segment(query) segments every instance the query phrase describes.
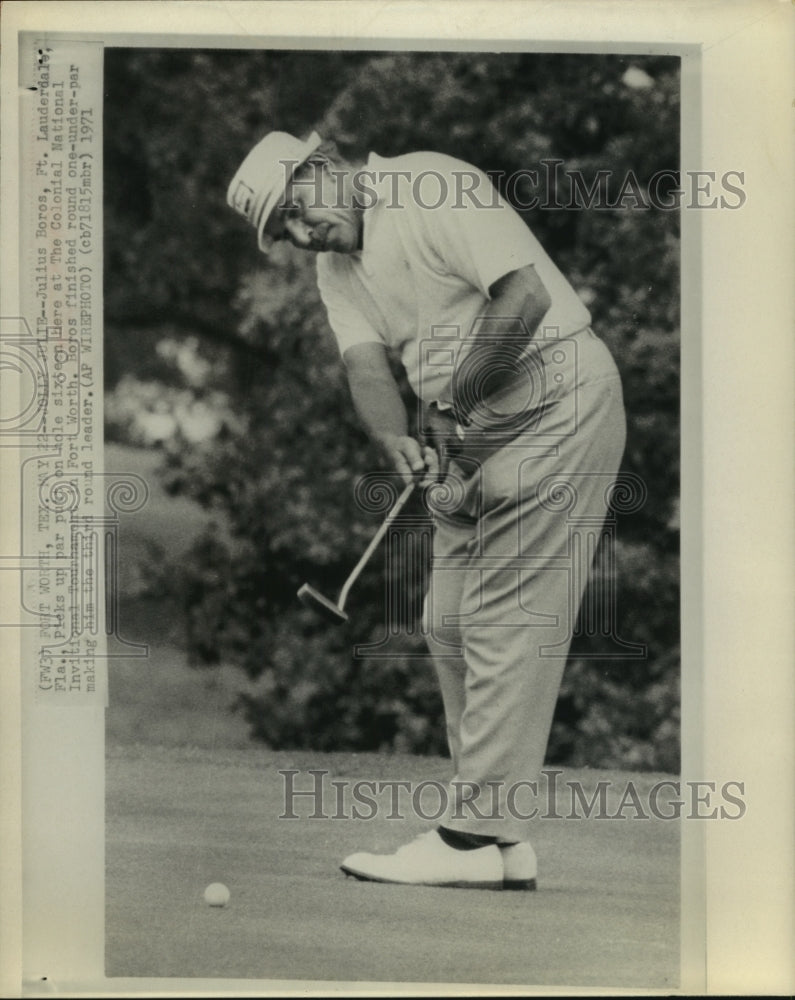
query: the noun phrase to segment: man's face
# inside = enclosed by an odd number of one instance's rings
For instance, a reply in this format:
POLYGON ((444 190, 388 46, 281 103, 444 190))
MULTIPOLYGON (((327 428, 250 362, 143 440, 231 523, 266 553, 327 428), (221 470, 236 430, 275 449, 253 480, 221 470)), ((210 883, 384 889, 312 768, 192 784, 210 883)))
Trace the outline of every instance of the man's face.
POLYGON ((321 252, 354 253, 361 248, 362 214, 354 205, 350 195, 350 180, 347 172, 311 164, 303 171, 299 171, 287 186, 284 196, 272 213, 266 225, 266 232, 276 240, 286 239, 300 249, 321 252))

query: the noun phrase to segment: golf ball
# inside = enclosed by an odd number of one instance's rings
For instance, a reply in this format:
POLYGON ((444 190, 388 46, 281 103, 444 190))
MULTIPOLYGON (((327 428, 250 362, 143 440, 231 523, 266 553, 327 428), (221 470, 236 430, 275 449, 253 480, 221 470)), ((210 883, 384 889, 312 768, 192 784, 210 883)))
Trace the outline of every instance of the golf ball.
POLYGON ((212 883, 206 887, 204 894, 204 898, 207 904, 214 907, 222 907, 226 906, 230 899, 230 892, 226 885, 219 883, 212 883))

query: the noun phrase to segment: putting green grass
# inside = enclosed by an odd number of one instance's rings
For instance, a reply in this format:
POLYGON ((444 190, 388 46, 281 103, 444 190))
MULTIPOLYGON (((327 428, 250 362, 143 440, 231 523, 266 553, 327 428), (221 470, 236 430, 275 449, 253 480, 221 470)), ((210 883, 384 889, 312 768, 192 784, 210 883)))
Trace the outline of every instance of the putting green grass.
MULTIPOLYGON (((141 589, 151 568, 167 556, 173 564, 209 519, 194 503, 167 497, 154 473, 159 457, 154 451, 107 446, 107 469, 143 475, 151 490, 145 510, 121 518, 119 576, 122 636, 150 645, 147 657, 109 661, 110 704, 107 712, 106 855, 106 973, 110 977, 358 982, 439 983, 528 986, 675 989, 679 970, 679 833, 677 824, 660 820, 542 820, 531 825, 540 865, 538 892, 517 893, 388 886, 346 879, 337 866, 346 855, 360 849, 390 851, 432 824, 414 816, 399 820, 282 819, 284 782, 279 770, 319 768, 329 772, 327 779, 447 780, 448 760, 401 756, 273 752, 249 743, 245 719, 229 710, 248 682, 229 665, 206 673, 187 667, 178 609, 141 589), (214 910, 203 902, 204 887, 219 880, 233 893, 228 907, 214 910)), ((600 779, 614 782, 613 804, 630 778, 642 794, 662 775, 565 771, 558 782, 581 780, 589 796, 600 779)))
MULTIPOLYGON (((285 780, 279 770, 319 768, 330 772, 325 779, 446 780, 450 763, 439 758, 275 752, 260 748, 158 746, 109 741, 107 761, 106 972, 109 977, 156 977, 514 985, 676 989, 679 967, 679 825, 661 820, 546 819, 530 824, 539 859, 539 889, 535 894, 392 886, 347 879, 337 867, 344 856, 358 849, 392 850, 431 824, 411 814, 410 798, 399 801, 405 819, 282 819, 285 780), (202 899, 205 886, 219 880, 231 889, 231 903, 224 909, 209 908, 202 899)), ((564 770, 557 782, 580 781, 590 795, 599 780, 610 780, 610 814, 631 777, 641 796, 661 775, 564 770)), ((327 785, 322 811, 334 814, 333 790, 327 785)), ((314 803, 296 799, 295 811, 306 818, 314 803)), ((310 776, 301 773, 296 785, 310 788, 310 776)), ((568 797, 558 811, 568 813, 568 797)))

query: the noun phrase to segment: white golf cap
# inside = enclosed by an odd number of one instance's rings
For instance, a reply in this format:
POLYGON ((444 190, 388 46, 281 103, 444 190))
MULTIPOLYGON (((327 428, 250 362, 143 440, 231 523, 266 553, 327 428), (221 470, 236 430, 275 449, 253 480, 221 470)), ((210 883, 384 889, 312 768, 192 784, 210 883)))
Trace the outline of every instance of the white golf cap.
POLYGON ((227 192, 227 203, 257 229, 259 248, 266 254, 274 241, 264 231, 268 218, 284 192, 286 185, 294 170, 303 163, 322 142, 321 138, 314 130, 306 140, 300 140, 286 132, 274 131, 265 136, 248 154, 232 179, 227 192))

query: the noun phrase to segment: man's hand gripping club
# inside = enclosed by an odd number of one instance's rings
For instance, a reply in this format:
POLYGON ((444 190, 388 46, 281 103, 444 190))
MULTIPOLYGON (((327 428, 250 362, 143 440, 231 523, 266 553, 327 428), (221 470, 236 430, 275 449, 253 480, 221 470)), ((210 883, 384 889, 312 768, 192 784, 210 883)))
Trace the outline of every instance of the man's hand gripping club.
POLYGON ((372 438, 378 445, 390 467, 397 471, 407 484, 418 479, 422 485, 437 481, 446 469, 446 454, 438 445, 438 434, 424 434, 421 441, 410 435, 408 419, 398 386, 392 373, 385 347, 377 343, 363 343, 350 347, 344 354, 348 380, 355 407, 372 438))

